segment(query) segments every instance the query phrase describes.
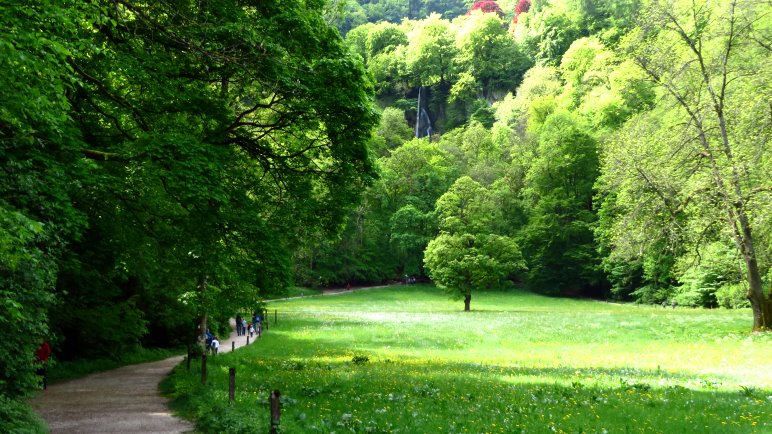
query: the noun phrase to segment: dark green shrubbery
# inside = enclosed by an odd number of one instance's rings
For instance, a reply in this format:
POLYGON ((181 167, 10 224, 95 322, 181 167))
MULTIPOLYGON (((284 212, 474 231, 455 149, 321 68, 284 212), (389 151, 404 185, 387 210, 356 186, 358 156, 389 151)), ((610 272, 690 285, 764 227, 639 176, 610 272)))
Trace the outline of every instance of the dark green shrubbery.
POLYGON ((23 434, 33 434, 46 433, 47 431, 45 423, 34 411, 31 407, 22 401, 12 400, 4 396, 0 396, 0 432, 6 433, 23 434))

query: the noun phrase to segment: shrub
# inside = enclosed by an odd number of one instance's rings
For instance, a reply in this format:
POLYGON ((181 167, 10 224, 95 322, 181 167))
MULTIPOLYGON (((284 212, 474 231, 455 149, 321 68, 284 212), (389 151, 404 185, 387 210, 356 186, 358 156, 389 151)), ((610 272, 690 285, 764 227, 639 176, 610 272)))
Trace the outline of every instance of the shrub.
POLYGON ((750 307, 750 303, 746 296, 747 292, 747 287, 741 283, 735 283, 733 284, 726 284, 717 289, 715 295, 718 302, 719 306, 733 309, 750 307))
POLYGON ((47 432, 46 425, 44 421, 35 413, 31 407, 22 401, 18 400, 13 400, 4 396, 0 396, 0 432, 20 434, 35 433, 43 433, 47 432))
POLYGON ((355 355, 351 360, 353 364, 355 364, 359 365, 368 363, 370 360, 368 356, 366 355, 355 355))

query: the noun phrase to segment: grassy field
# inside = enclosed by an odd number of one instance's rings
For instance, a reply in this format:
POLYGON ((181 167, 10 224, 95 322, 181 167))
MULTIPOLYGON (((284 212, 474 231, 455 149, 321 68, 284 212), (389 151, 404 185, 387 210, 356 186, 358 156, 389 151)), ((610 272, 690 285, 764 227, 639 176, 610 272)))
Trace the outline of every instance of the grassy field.
POLYGON ((189 373, 180 366, 163 387, 176 398, 175 407, 184 415, 196 419, 202 432, 266 432, 269 425, 268 395, 277 388, 283 393, 282 430, 288 433, 772 433, 772 334, 750 334, 751 316, 749 311, 670 309, 543 297, 523 292, 475 293, 471 312, 462 312, 463 303, 448 300, 442 292, 430 286, 414 285, 269 303, 271 324, 263 339, 248 347, 210 359, 208 385, 202 386, 197 361, 189 373), (236 404, 228 405, 228 367, 237 368, 236 404), (278 311, 278 324, 273 324, 273 310, 278 311))

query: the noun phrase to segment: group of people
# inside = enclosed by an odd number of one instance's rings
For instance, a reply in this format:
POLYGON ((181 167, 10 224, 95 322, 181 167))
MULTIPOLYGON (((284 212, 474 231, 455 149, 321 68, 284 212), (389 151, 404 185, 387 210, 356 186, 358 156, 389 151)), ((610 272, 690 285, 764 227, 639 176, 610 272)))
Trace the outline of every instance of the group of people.
POLYGON ((247 322, 239 313, 236 317, 236 330, 238 336, 246 336, 247 334, 251 337, 257 336, 258 338, 262 336, 262 318, 256 311, 252 317, 252 322, 247 322))
MULTIPOLYGON (((259 339, 262 335, 262 317, 257 313, 255 313, 252 318, 252 322, 248 322, 239 314, 235 317, 237 336, 246 336, 247 334, 251 337, 257 336, 259 339)), ((209 352, 214 355, 218 354, 220 343, 218 336, 212 334, 208 328, 205 333, 206 346, 209 352)))
MULTIPOLYGON (((252 322, 248 322, 239 314, 236 318, 236 328, 238 336, 246 336, 248 332, 250 337, 262 337, 262 318, 256 311, 252 318, 252 322)), ((42 343, 36 351, 36 356, 38 364, 36 372, 41 378, 43 390, 47 388, 47 365, 52 352, 48 341, 42 343)), ((212 334, 210 330, 206 329, 205 334, 206 346, 209 352, 214 355, 218 354, 220 345, 220 341, 218 336, 212 334)))
POLYGON ((206 346, 210 353, 214 355, 218 354, 220 344, 218 336, 212 334, 208 328, 205 333, 206 339, 206 346))

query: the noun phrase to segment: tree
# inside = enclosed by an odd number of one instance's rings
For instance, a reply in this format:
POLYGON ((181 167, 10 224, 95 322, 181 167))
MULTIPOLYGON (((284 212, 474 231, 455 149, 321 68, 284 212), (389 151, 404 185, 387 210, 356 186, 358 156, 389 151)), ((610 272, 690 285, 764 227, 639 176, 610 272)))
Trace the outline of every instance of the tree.
POLYGON ((534 2, 528 13, 519 16, 517 25, 514 32, 515 39, 521 44, 528 57, 535 59, 537 63, 552 66, 559 65, 563 54, 569 47, 573 41, 583 36, 582 17, 578 11, 571 9, 564 3, 550 4, 546 2, 534 2))
POLYGON ((593 185, 598 175, 598 160, 596 142, 589 134, 587 128, 577 116, 561 110, 550 115, 539 131, 539 143, 537 155, 526 175, 524 196, 531 209, 528 225, 522 231, 524 250, 529 261, 529 283, 534 289, 545 292, 582 292, 586 294, 597 289, 600 281, 599 266, 592 229, 596 218, 592 205, 594 193, 593 185))
MULTIPOLYGON (((75 79, 67 64, 72 48, 68 37, 78 29, 81 9, 75 5, 41 1, 31 5, 4 5, 0 20, 3 31, 0 37, 0 116, 0 324, 7 335, 0 345, 0 397, 13 399, 23 397, 36 388, 38 383, 34 365, 35 349, 47 338, 54 344, 48 322, 48 310, 55 304, 54 290, 60 257, 68 240, 77 239, 86 224, 86 217, 71 200, 81 185, 81 177, 87 176, 80 152, 80 138, 74 121, 70 116, 71 107, 66 95, 72 91, 75 79)), ((7 420, 1 420, 0 431, 5 431, 7 420)))
POLYGON ((415 275, 422 275, 423 253, 436 227, 433 221, 431 213, 422 212, 411 203, 402 207, 392 214, 390 220, 390 240, 400 264, 400 274, 415 275))
POLYGON ((459 50, 458 61, 460 69, 468 72, 481 83, 484 97, 491 99, 495 90, 511 90, 521 81, 524 73, 531 65, 530 59, 523 55, 514 40, 508 33, 501 18, 494 14, 474 14, 463 18, 453 23, 459 26, 457 33, 456 44, 459 50))
MULTIPOLYGON (((723 225, 723 234, 731 239, 743 259, 748 286, 747 296, 752 306, 754 331, 772 327, 772 297, 763 287, 762 277, 771 265, 758 256, 756 229, 761 223, 759 219, 770 207, 769 160, 769 131, 768 102, 770 98, 770 49, 761 33, 770 13, 769 4, 750 1, 733 0, 707 5, 679 1, 672 5, 654 1, 640 17, 639 26, 627 39, 626 46, 638 65, 665 94, 667 103, 673 104, 674 121, 664 123, 663 128, 671 129, 678 124, 677 133, 667 141, 669 160, 656 163, 670 167, 681 163, 680 177, 673 194, 658 194, 671 214, 687 211, 695 236, 719 223, 723 225)), ((651 173, 656 167, 642 166, 617 153, 607 164, 623 165, 626 179, 634 178, 656 192, 662 192, 663 181, 651 173)), ((640 137, 645 144, 648 138, 640 137)))
POLYGON ((438 85, 443 86, 455 76, 454 63, 458 52, 453 42, 453 34, 449 22, 440 18, 439 14, 433 14, 421 22, 409 34, 409 44, 406 59, 406 63, 409 70, 415 78, 420 86, 429 86, 438 85))
MULTIPOLYGON (((330 236, 376 175, 368 144, 378 117, 372 103, 372 87, 361 62, 346 50, 336 30, 325 24, 321 3, 262 1, 176 4, 118 1, 40 3, 31 8, 14 7, 4 11, 2 25, 10 31, 1 43, 3 69, 14 73, 2 76, 3 108, 0 112, 3 219, 28 228, 8 233, 9 249, 30 258, 29 265, 8 267, 6 275, 17 280, 21 269, 37 268, 36 286, 14 287, 19 300, 57 281, 55 294, 59 301, 51 316, 66 348, 84 351, 74 343, 80 331, 106 329, 100 311, 117 322, 126 333, 91 334, 90 338, 106 345, 92 347, 109 352, 142 340, 149 319, 162 312, 178 314, 189 330, 193 330, 193 316, 198 315, 202 332, 208 315, 251 304, 261 292, 288 282, 291 274, 290 248, 308 227, 330 236), (158 299, 169 303, 168 310, 156 308, 158 299)), ((51 299, 42 296, 28 310, 35 313, 47 307, 51 299)), ((44 332, 44 327, 35 330, 35 340, 44 332)))
POLYGON ((402 110, 392 107, 387 107, 382 112, 380 124, 376 131, 377 135, 383 138, 385 146, 381 149, 377 149, 378 153, 382 156, 386 154, 389 150, 393 150, 412 138, 414 133, 407 123, 404 112, 402 110))
POLYGON ((468 177, 462 177, 456 181, 450 189, 438 199, 435 209, 441 231, 439 235, 430 241, 424 253, 424 264, 429 275, 435 283, 455 299, 464 299, 464 311, 469 311, 473 290, 497 287, 506 279, 525 266, 518 246, 511 238, 491 233, 491 229, 495 226, 497 210, 486 189, 468 177))
POLYGON ((468 6, 464 0, 425 0, 425 7, 426 15, 430 15, 433 13, 441 14, 443 19, 451 20, 466 13, 468 6))

